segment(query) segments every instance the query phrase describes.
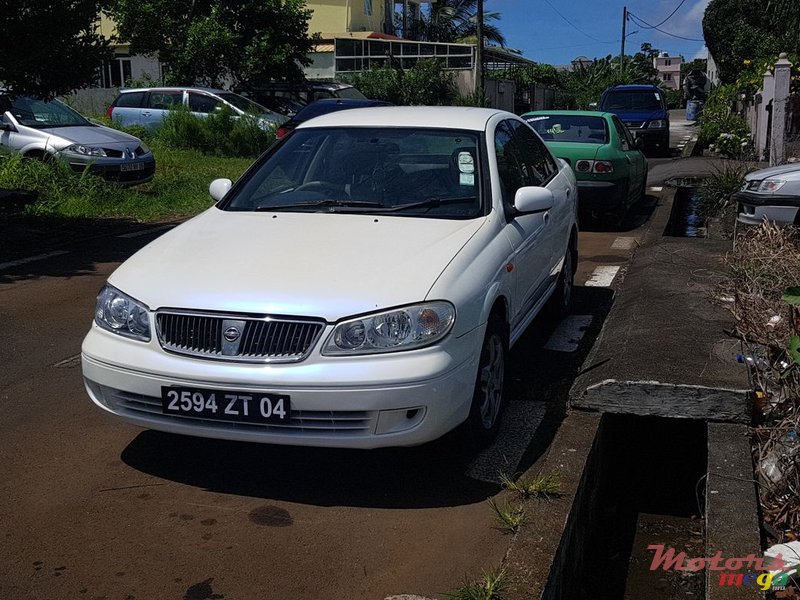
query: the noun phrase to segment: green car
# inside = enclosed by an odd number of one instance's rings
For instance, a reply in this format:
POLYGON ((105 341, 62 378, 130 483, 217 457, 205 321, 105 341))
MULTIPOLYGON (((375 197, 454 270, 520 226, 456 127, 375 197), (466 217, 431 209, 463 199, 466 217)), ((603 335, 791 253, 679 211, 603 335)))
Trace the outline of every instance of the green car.
POLYGON ((632 205, 638 202, 645 194, 648 169, 647 161, 633 137, 617 116, 611 113, 590 111, 534 111, 521 115, 539 135, 555 156, 566 160, 571 166, 576 176, 579 193, 579 204, 582 211, 594 218, 601 218, 612 223, 619 223, 632 205))

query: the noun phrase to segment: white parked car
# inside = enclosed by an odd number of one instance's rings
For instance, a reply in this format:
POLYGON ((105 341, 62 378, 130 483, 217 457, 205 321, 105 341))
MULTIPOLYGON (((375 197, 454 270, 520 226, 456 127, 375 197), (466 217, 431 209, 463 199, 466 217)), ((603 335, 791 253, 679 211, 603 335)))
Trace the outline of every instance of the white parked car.
POLYGON ((738 204, 738 221, 747 224, 758 224, 767 219, 783 225, 800 225, 800 163, 793 163, 768 168, 748 173, 739 191, 735 192, 732 197, 738 204))
POLYGON ((281 444, 366 448, 420 444, 439 437, 464 422, 479 441, 491 439, 500 424, 506 354, 546 303, 560 313, 569 307, 577 255, 576 184, 570 166, 554 157, 530 127, 516 115, 496 110, 472 108, 380 107, 336 112, 305 122, 267 152, 235 183, 218 179, 209 186, 217 205, 151 243, 117 269, 99 294, 93 324, 82 346, 82 365, 87 393, 100 408, 129 422, 149 428, 190 435, 281 444))

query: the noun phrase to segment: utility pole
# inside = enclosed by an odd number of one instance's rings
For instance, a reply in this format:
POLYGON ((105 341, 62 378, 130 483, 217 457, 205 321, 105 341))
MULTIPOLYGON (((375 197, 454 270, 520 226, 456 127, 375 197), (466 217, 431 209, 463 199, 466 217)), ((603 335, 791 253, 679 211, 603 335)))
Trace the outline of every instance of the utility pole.
POLYGON ((481 92, 484 92, 484 75, 483 52, 483 36, 484 14, 484 0, 477 0, 477 22, 476 26, 477 40, 477 48, 476 57, 478 81, 481 92))
POLYGON ((623 63, 625 55, 626 26, 628 15, 627 7, 625 5, 623 8, 622 33, 621 43, 620 60, 620 74, 624 73, 623 72, 623 63))

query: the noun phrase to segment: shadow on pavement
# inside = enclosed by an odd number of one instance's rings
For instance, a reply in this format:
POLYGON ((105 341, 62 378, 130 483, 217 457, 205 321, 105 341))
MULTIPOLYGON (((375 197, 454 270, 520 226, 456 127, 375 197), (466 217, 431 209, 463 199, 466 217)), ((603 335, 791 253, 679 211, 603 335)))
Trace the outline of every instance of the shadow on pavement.
POLYGON ((581 215, 579 226, 581 231, 602 232, 616 232, 625 233, 634 231, 646 223, 650 218, 659 200, 653 196, 647 195, 635 204, 631 206, 620 224, 616 226, 604 223, 599 219, 593 219, 586 215, 581 215))
MULTIPOLYGON (((152 431, 141 432, 122 452, 121 458, 130 467, 157 477, 217 492, 323 506, 349 506, 383 508, 423 508, 461 505, 484 501, 499 491, 499 486, 475 481, 464 474, 475 457, 475 451, 468 448, 462 431, 458 429, 440 439, 420 447, 367 450, 352 450, 266 445, 197 438, 152 431)), ((546 450, 565 415, 569 389, 599 331, 612 303, 613 295, 609 288, 576 287, 575 292, 575 314, 592 314, 593 320, 577 353, 552 352, 543 348, 557 324, 537 319, 509 354, 505 399, 512 401, 543 401, 547 403, 547 411, 519 468, 523 471, 546 450)))

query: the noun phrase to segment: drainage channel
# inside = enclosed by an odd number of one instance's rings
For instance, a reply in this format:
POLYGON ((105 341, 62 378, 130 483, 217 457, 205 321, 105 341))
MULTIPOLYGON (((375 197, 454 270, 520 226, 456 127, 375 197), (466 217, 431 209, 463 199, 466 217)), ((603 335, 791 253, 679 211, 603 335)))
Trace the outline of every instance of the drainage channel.
POLYGON ((703 597, 704 572, 650 570, 654 552, 648 546, 659 545, 685 552, 690 556, 704 556, 704 534, 701 513, 703 504, 701 479, 706 472, 707 456, 707 429, 703 421, 606 414, 603 418, 595 451, 599 453, 596 464, 600 471, 592 510, 594 514, 581 553, 586 568, 580 598, 671 600, 703 597))
POLYGON ((673 203, 670 219, 664 231, 664 236, 675 237, 706 237, 705 219, 700 214, 700 201, 699 186, 680 186, 677 190, 673 203))

